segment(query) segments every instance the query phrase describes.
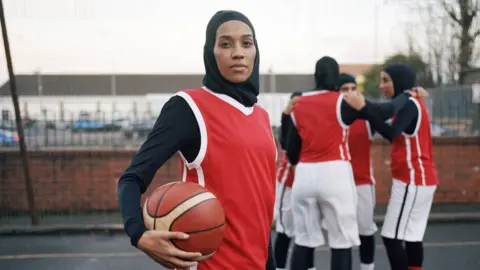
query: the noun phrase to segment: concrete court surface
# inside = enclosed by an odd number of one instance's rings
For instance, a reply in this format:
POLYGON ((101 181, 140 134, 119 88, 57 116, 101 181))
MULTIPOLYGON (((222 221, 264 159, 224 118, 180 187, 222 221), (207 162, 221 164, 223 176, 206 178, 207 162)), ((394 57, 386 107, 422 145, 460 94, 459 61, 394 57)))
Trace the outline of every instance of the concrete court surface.
MULTIPOLYGON (((92 234, 74 234, 6 236, 0 236, 0 270, 104 270, 108 269, 123 270, 137 269, 142 270, 158 270, 165 269, 152 261, 141 252, 130 246, 128 238, 123 233, 105 234, 100 233, 92 234)), ((480 223, 441 223, 429 225, 425 239, 425 270, 480 270, 480 223)), ((321 247, 317 249, 315 258, 317 270, 329 269, 329 252, 327 248, 321 247)), ((377 237, 376 269, 383 270, 389 270, 388 264, 381 240, 377 237)), ((358 253, 355 249, 354 256, 354 269, 358 270, 358 253)))

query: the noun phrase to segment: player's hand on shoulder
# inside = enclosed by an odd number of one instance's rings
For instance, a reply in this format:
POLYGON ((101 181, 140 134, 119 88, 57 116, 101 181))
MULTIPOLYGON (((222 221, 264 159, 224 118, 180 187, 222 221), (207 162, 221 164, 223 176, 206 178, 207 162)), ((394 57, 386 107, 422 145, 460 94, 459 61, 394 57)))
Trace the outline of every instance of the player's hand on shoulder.
POLYGON ((360 92, 356 91, 349 91, 344 93, 344 100, 353 108, 357 110, 361 110, 365 105, 365 99, 364 97, 360 92))
POLYGON ((291 99, 290 100, 287 106, 283 112, 286 115, 290 115, 293 110, 294 107, 299 97, 297 96, 296 96, 291 99))
POLYGON ((425 97, 429 95, 428 92, 422 87, 418 86, 411 89, 412 90, 407 90, 405 91, 413 97, 425 97))
POLYGON ((171 242, 171 240, 183 240, 188 239, 189 235, 179 232, 157 231, 150 230, 145 232, 139 240, 137 247, 145 253, 155 261, 167 268, 186 268, 194 266, 198 264, 196 261, 203 255, 197 252, 189 252, 183 251, 175 247, 171 242))

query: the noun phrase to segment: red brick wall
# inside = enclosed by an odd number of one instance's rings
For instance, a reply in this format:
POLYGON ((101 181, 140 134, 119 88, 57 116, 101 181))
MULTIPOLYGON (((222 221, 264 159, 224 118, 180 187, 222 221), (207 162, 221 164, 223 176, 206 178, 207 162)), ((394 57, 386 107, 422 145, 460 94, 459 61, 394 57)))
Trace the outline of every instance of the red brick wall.
MULTIPOLYGON (((30 166, 32 179, 34 183, 35 201, 38 209, 49 212, 66 211, 71 212, 95 210, 113 210, 117 208, 116 191, 116 185, 119 177, 128 164, 134 152, 123 150, 119 151, 111 150, 51 150, 30 152, 30 166)), ((480 138, 442 138, 434 139, 434 154, 440 182, 436 195, 435 203, 480 203, 480 138)), ((19 153, 15 151, 0 151, 0 209, 4 213, 28 210, 23 173, 19 153)), ((389 145, 379 140, 373 147, 372 153, 377 183, 377 198, 378 204, 385 204, 388 198, 391 181, 389 170, 389 145)), ((174 157, 159 170, 147 194, 163 183, 180 180, 180 174, 178 157, 174 157)))

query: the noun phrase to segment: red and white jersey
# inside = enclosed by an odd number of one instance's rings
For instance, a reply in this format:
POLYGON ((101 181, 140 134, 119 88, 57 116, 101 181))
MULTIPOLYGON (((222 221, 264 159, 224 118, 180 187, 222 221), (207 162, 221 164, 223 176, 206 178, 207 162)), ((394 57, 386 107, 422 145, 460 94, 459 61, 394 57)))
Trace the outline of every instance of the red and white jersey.
POLYGON ((349 128, 349 136, 348 140, 351 159, 350 161, 352 166, 355 182, 356 185, 371 184, 375 183, 372 164, 371 159, 370 149, 373 135, 368 121, 358 119, 351 124, 349 128))
POLYGON ((343 94, 332 91, 323 90, 319 91, 312 91, 303 93, 298 99, 292 113, 292 119, 301 138, 302 142, 300 157, 300 162, 321 162, 339 160, 349 160, 350 156, 348 148, 348 126, 343 121, 341 117, 341 105, 343 98, 343 94))
POLYGON ((408 184, 421 185, 437 185, 438 181, 437 174, 433 160, 431 131, 430 120, 425 104, 421 98, 410 98, 416 105, 418 109, 418 121, 414 133, 411 135, 404 133, 395 137, 392 142, 391 165, 392 177, 408 184))
POLYGON ((286 151, 282 150, 280 157, 281 161, 280 160, 280 165, 277 170, 277 182, 288 187, 292 187, 293 185, 295 170, 288 160, 288 155, 287 157, 286 151))
POLYGON ((200 129, 201 139, 199 154, 192 163, 185 163, 188 169, 184 175, 184 181, 196 182, 210 190, 217 198, 223 207, 226 217, 225 240, 213 256, 198 265, 198 270, 206 269, 211 270, 240 269, 264 270, 268 255, 268 250, 275 198, 276 178, 276 166, 277 152, 268 114, 264 109, 257 105, 249 108, 244 106, 235 100, 225 95, 214 93, 205 87, 197 89, 183 90, 176 94, 186 100, 195 115, 200 129))

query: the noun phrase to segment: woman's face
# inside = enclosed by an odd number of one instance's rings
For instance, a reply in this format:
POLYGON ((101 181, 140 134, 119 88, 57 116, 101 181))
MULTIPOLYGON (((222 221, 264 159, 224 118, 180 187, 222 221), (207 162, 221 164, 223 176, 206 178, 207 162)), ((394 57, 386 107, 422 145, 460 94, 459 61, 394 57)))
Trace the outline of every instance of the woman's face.
POLYGON ((393 82, 390 76, 386 72, 382 71, 380 75, 380 83, 379 87, 381 91, 386 98, 391 99, 394 95, 394 87, 393 82))
POLYGON ((341 86, 339 90, 343 93, 352 91, 356 91, 356 84, 354 83, 348 82, 350 83, 346 83, 341 86))
POLYGON ((255 58, 256 56, 256 49, 252 31, 248 25, 240 21, 234 20, 223 23, 218 29, 214 48, 214 54, 220 74, 227 80, 233 83, 241 83, 246 81, 250 76, 254 67, 255 58))

